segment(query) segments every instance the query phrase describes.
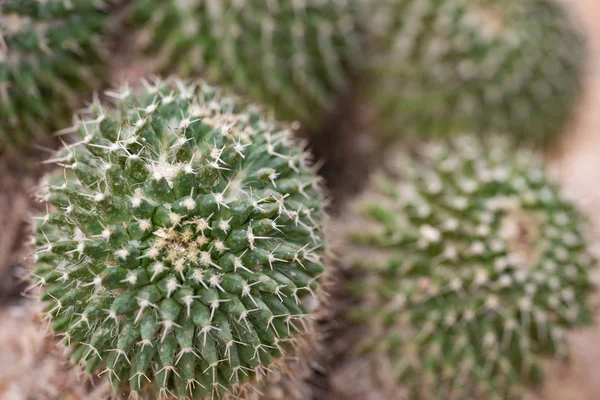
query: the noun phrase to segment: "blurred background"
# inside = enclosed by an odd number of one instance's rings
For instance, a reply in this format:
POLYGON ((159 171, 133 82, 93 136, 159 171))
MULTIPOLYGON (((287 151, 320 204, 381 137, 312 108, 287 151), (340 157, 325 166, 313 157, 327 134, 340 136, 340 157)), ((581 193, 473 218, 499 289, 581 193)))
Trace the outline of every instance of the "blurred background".
MULTIPOLYGON (((565 0, 581 20, 589 37, 590 55, 588 62, 584 95, 578 108, 577 115, 557 148, 551 155, 550 164, 551 172, 579 202, 581 208, 592 218, 593 235, 600 234, 600 184, 598 174, 600 170, 600 3, 596 0, 565 0)), ((600 398, 600 325, 597 321, 595 327, 571 333, 568 341, 572 348, 572 361, 568 368, 553 365, 549 366, 550 373, 545 389, 540 393, 532 394, 532 399, 547 399, 558 400, 595 399, 600 398)))
MULTIPOLYGON (((45 332, 37 326, 35 311, 27 307, 28 299, 17 296, 3 296, 1 288, 12 286, 14 282, 2 281, 0 285, 0 400, 38 400, 63 399, 68 400, 101 399, 102 383, 86 381, 75 371, 68 368, 64 357, 55 345, 54 341, 45 337, 45 332)), ((564 0, 580 19, 589 37, 590 53, 584 86, 585 92, 577 109, 577 114, 560 143, 549 154, 551 172, 564 186, 580 204, 581 208, 592 217, 594 233, 600 236, 600 0, 564 0)), ((591 400, 600 399, 600 321, 595 326, 570 333, 569 340, 572 350, 572 360, 568 366, 548 365, 548 373, 545 387, 530 395, 530 399, 567 400, 591 400)), ((23 198, 23 204, 0 204, 0 214, 19 213, 19 207, 26 207, 27 199, 23 198)), ((10 256, 11 248, 0 248, 0 258, 10 256)), ((6 186, 0 190, 11 190, 6 186)))

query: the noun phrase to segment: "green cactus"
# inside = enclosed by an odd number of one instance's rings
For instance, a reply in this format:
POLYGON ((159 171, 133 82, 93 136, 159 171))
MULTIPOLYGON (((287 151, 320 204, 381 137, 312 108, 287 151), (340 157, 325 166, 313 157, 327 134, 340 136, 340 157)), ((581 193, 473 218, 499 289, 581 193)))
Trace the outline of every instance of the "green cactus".
POLYGON ((509 132, 519 142, 543 144, 562 131, 569 119, 580 91, 585 53, 584 41, 567 11, 553 0, 448 0, 386 0, 380 4, 378 22, 372 24, 381 55, 374 58, 369 96, 373 98, 381 111, 385 125, 383 130, 390 138, 397 134, 397 126, 402 126, 407 133, 418 137, 466 132, 509 132))
POLYGON ((357 11, 355 1, 307 0, 253 0, 247 1, 225 0, 135 0, 132 5, 131 16, 132 25, 143 30, 148 53, 162 56, 166 69, 171 68, 184 77, 200 70, 207 81, 216 84, 227 84, 275 109, 278 117, 287 120, 297 120, 308 126, 316 126, 320 120, 319 116, 331 108, 334 95, 346 87, 351 68, 359 59, 356 54, 360 46, 360 36, 355 15, 357 11))
POLYGON ((319 182, 308 159, 308 155, 293 139, 288 128, 263 117, 256 106, 248 106, 202 83, 189 84, 173 79, 151 82, 138 89, 123 88, 107 94, 116 98, 116 106, 107 108, 94 103, 92 116, 77 125, 82 140, 63 149, 53 160, 64 166, 64 172, 54 177, 44 195, 56 210, 41 218, 34 281, 43 288, 41 299, 49 303, 45 314, 72 349, 71 362, 84 364, 88 374, 100 369, 116 391, 128 384, 133 393, 142 393, 148 380, 152 389, 160 398, 173 394, 180 398, 227 398, 252 390, 248 382, 274 368, 285 352, 299 342, 310 317, 305 301, 317 290, 322 242, 319 182))
POLYGON ((102 69, 99 35, 106 29, 106 17, 98 0, 5 0, 0 3, 0 122, 0 154, 11 145, 22 143, 31 136, 40 138, 63 126, 71 117, 71 112, 78 104, 77 99, 81 92, 93 88, 102 69))
POLYGON ((596 265, 584 238, 585 219, 547 178, 536 155, 526 150, 512 155, 506 138, 489 137, 484 145, 474 136, 463 136, 448 144, 431 146, 393 172, 402 176, 399 180, 379 175, 375 189, 366 193, 355 207, 360 215, 350 233, 351 248, 358 248, 347 259, 366 274, 350 288, 361 300, 361 305, 350 312, 352 318, 365 322, 371 331, 358 347, 371 350, 379 368, 378 376, 387 376, 413 399, 518 399, 529 384, 538 384, 543 377, 540 361, 546 356, 566 357, 568 353, 564 335, 567 328, 589 323, 592 314, 591 293, 594 288, 589 272, 596 265))

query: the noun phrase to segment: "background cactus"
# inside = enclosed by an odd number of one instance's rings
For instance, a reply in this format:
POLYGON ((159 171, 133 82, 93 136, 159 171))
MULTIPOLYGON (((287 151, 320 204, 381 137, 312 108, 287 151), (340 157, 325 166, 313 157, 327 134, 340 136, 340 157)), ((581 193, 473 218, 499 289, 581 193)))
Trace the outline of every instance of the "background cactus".
POLYGON ((565 9, 553 0, 512 0, 506 1, 480 0, 390 0, 379 3, 377 23, 372 23, 380 56, 376 57, 371 68, 374 79, 367 88, 382 113, 385 133, 395 135, 399 126, 417 137, 465 132, 511 132, 516 140, 542 144, 562 131, 570 117, 581 86, 585 48, 582 37, 565 9))
POLYGON ((94 87, 102 71, 101 46, 98 37, 108 26, 101 2, 92 0, 5 0, 0 3, 0 121, 0 154, 10 145, 20 143, 35 136, 40 137, 62 127, 70 119, 72 108, 78 104, 77 99, 82 90, 88 90, 94 87))
POLYGON ((232 85, 242 92, 276 109, 278 117, 287 120, 298 120, 308 126, 318 126, 323 113, 331 108, 334 95, 346 87, 350 70, 361 59, 356 55, 361 40, 356 20, 357 3, 351 0, 335 1, 311 0, 304 1, 286 0, 281 1, 261 0, 240 1, 228 0, 183 0, 173 1, 151 0, 135 0, 131 6, 132 24, 144 31, 145 46, 150 53, 162 55, 165 69, 175 69, 182 77, 200 71, 209 82, 232 85))
POLYGON ((412 399, 496 399, 519 398, 527 384, 542 380, 541 358, 549 354, 563 359, 568 354, 564 335, 565 329, 587 323, 591 320, 590 293, 595 289, 589 273, 596 263, 588 249, 584 235, 585 221, 572 205, 546 177, 535 155, 527 151, 511 154, 505 138, 488 137, 485 145, 472 136, 463 136, 448 145, 435 144, 393 170, 400 178, 379 177, 377 187, 366 193, 356 206, 361 216, 356 222, 359 229, 350 226, 352 255, 347 258, 363 270, 364 277, 355 279, 350 288, 362 301, 350 314, 370 327, 360 340, 362 350, 368 349, 378 362, 378 376, 388 378, 401 388, 392 398, 401 398, 400 392, 412 399))
POLYGON ((40 329, 41 324, 38 319, 40 310, 37 304, 32 301, 24 301, 14 304, 4 304, 0 311, 0 315, 4 322, 0 331, 0 338, 3 344, 3 350, 0 354, 0 363, 3 367, 0 371, 0 398, 14 400, 32 399, 49 400, 67 399, 72 400, 108 400, 110 393, 108 382, 99 382, 101 378, 95 379, 91 382, 84 381, 79 370, 70 367, 66 361, 67 357, 56 344, 56 340, 49 337, 44 329, 40 329))
POLYGON ((137 393, 149 380, 160 398, 174 393, 178 398, 218 398, 244 394, 251 388, 243 383, 267 373, 305 330, 309 311, 302 301, 313 295, 321 269, 322 234, 319 183, 303 149, 292 139, 289 129, 264 118, 258 110, 205 85, 171 80, 148 83, 141 89, 124 88, 107 94, 117 99, 115 107, 106 108, 94 103, 92 116, 77 125, 82 140, 63 149, 53 160, 64 166, 64 173, 52 178, 45 197, 56 208, 40 221, 35 282, 43 288, 42 300, 49 302, 46 314, 54 330, 63 333, 65 343, 73 346, 72 363, 83 363, 88 373, 100 370, 116 391, 127 384, 137 393))

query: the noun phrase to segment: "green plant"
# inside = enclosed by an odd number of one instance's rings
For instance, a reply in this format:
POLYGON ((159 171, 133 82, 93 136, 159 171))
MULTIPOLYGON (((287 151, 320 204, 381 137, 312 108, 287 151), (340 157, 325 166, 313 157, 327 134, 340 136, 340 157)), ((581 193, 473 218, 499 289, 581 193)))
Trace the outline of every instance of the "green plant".
POLYGON ((256 107, 248 106, 204 84, 188 84, 175 79, 148 83, 137 89, 124 88, 107 94, 117 99, 115 107, 92 106, 93 115, 77 124, 82 140, 63 149, 53 160, 64 166, 64 173, 55 176, 44 196, 56 208, 41 219, 37 237, 38 253, 33 281, 44 289, 40 298, 49 303, 45 313, 73 350, 70 361, 84 364, 88 374, 100 369, 116 390, 129 384, 134 393, 141 391, 148 380, 160 398, 174 393, 178 398, 227 398, 251 391, 248 382, 275 368, 285 351, 299 343, 310 317, 305 301, 315 292, 321 271, 322 227, 319 182, 302 147, 293 139, 288 128, 263 117, 256 107))
POLYGON ((370 350, 379 367, 378 376, 386 376, 416 399, 520 398, 527 384, 538 384, 542 379, 541 359, 549 354, 561 358, 567 357, 565 329, 588 323, 592 317, 591 294, 594 288, 590 274, 595 265, 584 236, 586 220, 547 178, 536 155, 526 150, 512 154, 506 138, 488 136, 484 145, 474 136, 463 136, 448 144, 434 144, 415 157, 403 159, 401 166, 392 169, 396 177, 379 175, 376 186, 355 205, 359 216, 352 226, 348 260, 364 271, 364 276, 351 284, 351 289, 361 300, 361 305, 349 313, 370 328, 360 348, 370 350))
POLYGON ((132 3, 131 24, 144 32, 145 46, 150 54, 162 55, 164 69, 175 69, 181 77, 200 71, 210 83, 230 85, 275 109, 279 118, 297 120, 308 126, 317 127, 324 112, 331 108, 334 95, 346 87, 350 71, 359 62, 358 51, 361 39, 355 16, 357 9, 355 2, 346 2, 315 0, 298 1, 292 0, 273 1, 257 0, 244 1, 226 0, 189 0, 185 1, 137 0, 132 3))
POLYGON ((417 137, 469 132, 509 132, 516 141, 543 144, 561 132, 568 121, 580 92, 585 48, 582 36, 564 7, 553 0, 510 0, 506 1, 484 0, 389 0, 380 3, 378 22, 371 24, 380 55, 374 58, 370 72, 372 76, 367 90, 378 106, 385 125, 383 129, 389 137, 395 135, 400 125, 406 133, 417 137))
POLYGON ((0 154, 10 145, 22 143, 32 137, 40 138, 63 126, 70 118, 70 112, 79 104, 77 100, 82 91, 93 89, 102 71, 101 48, 98 37, 106 28, 106 18, 99 1, 87 0, 5 0, 0 3, 0 121, 0 154))

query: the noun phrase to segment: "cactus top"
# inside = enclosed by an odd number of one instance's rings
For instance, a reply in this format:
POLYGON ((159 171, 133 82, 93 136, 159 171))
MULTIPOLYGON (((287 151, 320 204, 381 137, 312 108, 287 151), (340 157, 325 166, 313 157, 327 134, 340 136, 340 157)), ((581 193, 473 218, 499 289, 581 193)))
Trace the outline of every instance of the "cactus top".
POLYGON ((390 376, 416 399, 519 398, 526 383, 537 383, 541 377, 540 359, 545 355, 566 356, 565 329, 588 322, 591 318, 590 297, 593 287, 589 271, 596 265, 584 238, 585 221, 572 205, 546 177, 535 155, 527 151, 511 154, 505 140, 492 140, 487 143, 489 150, 471 136, 457 138, 452 145, 434 145, 422 152, 423 158, 407 162, 405 167, 393 171, 402 175, 401 181, 380 177, 379 188, 367 193, 358 204, 360 230, 354 230, 352 241, 359 249, 354 261, 365 268, 366 278, 353 286, 364 303, 356 315, 367 321, 374 331, 365 340, 368 347, 381 357, 382 375, 390 376))
POLYGON ((510 133, 518 140, 539 144, 559 133, 569 119, 581 86, 585 50, 582 36, 563 6, 554 0, 447 0, 384 0, 380 8, 382 12, 379 21, 373 24, 382 55, 374 64, 374 69, 381 80, 381 84, 374 84, 372 89, 386 118, 391 118, 391 130, 403 125, 405 131, 418 136, 437 135, 468 131, 510 133))
POLYGON ((356 16, 356 5, 354 1, 292 0, 180 0, 174 1, 152 0, 138 0, 133 8, 132 16, 133 24, 142 28, 147 34, 149 52, 165 56, 166 66, 182 74, 202 71, 204 79, 212 83, 231 86, 275 109, 279 118, 299 121, 308 126, 318 124, 323 111, 329 108, 335 94, 344 88, 347 82, 349 67, 360 59, 355 56, 360 45, 356 16))
POLYGON ((45 196, 56 209, 42 218, 39 230, 35 280, 43 289, 42 299, 50 302, 47 311, 54 330, 62 333, 73 348, 72 362, 84 363, 87 373, 100 369, 116 390, 128 384, 133 391, 140 391, 148 380, 160 396, 174 394, 179 398, 218 398, 241 394, 250 386, 241 384, 268 370, 298 336, 307 313, 303 300, 314 292, 321 269, 320 256, 322 250, 321 209, 318 180, 303 149, 292 139, 289 129, 263 117, 257 108, 245 105, 204 84, 188 84, 175 80, 146 83, 145 87, 107 92, 117 99, 115 107, 92 106, 93 116, 76 125, 82 140, 65 148, 52 160, 64 166, 64 174, 54 177, 45 196))
POLYGON ((61 127, 61 123, 70 119, 70 112, 80 91, 92 88, 97 79, 100 66, 100 45, 98 35, 106 26, 106 17, 97 5, 102 2, 90 0, 3 0, 0 4, 0 122, 0 154, 9 144, 21 142, 33 135, 45 135, 61 127))

